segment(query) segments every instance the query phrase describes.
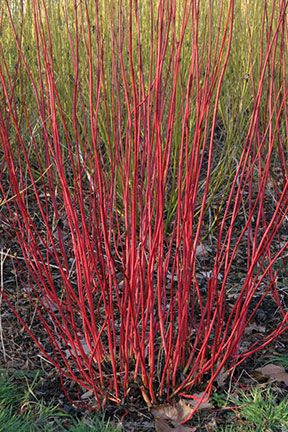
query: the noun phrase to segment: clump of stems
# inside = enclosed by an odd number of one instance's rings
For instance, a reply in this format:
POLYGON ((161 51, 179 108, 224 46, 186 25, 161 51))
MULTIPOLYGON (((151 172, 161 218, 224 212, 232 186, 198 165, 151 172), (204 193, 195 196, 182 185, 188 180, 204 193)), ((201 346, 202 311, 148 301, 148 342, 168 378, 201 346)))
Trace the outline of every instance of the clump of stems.
POLYGON ((250 2, 242 10, 233 0, 212 2, 167 0, 144 1, 46 2, 39 0, 18 3, 6 0, 0 23, 8 32, 7 45, 1 41, 0 87, 1 105, 0 110, 2 225, 16 240, 22 260, 12 257, 21 285, 22 302, 17 308, 8 289, 1 294, 46 358, 65 376, 93 392, 100 408, 109 399, 119 403, 129 395, 131 383, 136 382, 150 404, 180 396, 188 398, 200 384, 208 397, 220 371, 230 372, 249 356, 264 347, 287 329, 287 309, 277 281, 286 261, 287 240, 278 243, 287 225, 288 194, 287 167, 287 0, 256 1, 261 19, 259 54, 255 48, 249 15, 250 2), (229 97, 236 75, 230 60, 234 50, 234 28, 240 19, 247 24, 247 75, 237 78, 250 89, 250 96, 241 98, 238 113, 229 97), (263 302, 268 299, 275 312, 275 327, 249 346, 242 344, 245 329, 252 323, 263 302), (40 341, 22 307, 28 301, 45 331, 45 338, 40 341), (239 114, 244 132, 236 148, 231 140, 239 114), (240 258, 245 264, 245 276, 234 274, 240 258), (276 165, 283 175, 279 182, 274 174, 276 165), (203 267, 206 275, 204 287, 201 281, 203 267), (14 56, 8 54, 7 46, 13 47, 14 56))

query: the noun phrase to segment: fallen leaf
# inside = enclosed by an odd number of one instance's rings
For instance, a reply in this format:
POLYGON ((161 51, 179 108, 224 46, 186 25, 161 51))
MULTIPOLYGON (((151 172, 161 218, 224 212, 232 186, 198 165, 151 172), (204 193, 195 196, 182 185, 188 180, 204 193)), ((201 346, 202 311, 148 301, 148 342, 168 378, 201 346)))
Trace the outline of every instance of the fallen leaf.
POLYGON ((202 256, 203 257, 209 256, 207 255, 213 250, 210 247, 201 243, 196 247, 196 256, 198 257, 202 256))
POLYGON ((156 432, 194 432, 196 431, 196 427, 189 427, 181 425, 176 426, 176 427, 169 425, 169 424, 168 420, 160 419, 156 419, 155 422, 155 426, 156 432))
POLYGON ((160 420, 170 420, 173 422, 177 422, 181 421, 181 418, 179 418, 179 409, 178 404, 172 405, 168 404, 164 404, 151 408, 151 412, 155 419, 160 420))
POLYGON ((85 400, 93 396, 94 393, 93 390, 89 390, 87 391, 83 394, 81 395, 81 399, 84 400, 85 400))
POLYGON ((171 431, 171 427, 168 425, 167 424, 166 420, 156 419, 155 422, 155 428, 156 432, 169 432, 171 431))
POLYGON ((258 372, 265 377, 273 379, 277 381, 278 382, 284 382, 287 386, 288 384, 288 374, 285 370, 283 366, 281 366, 273 364, 269 364, 261 368, 258 368, 254 371, 258 372))
POLYGON ((245 330, 246 333, 249 334, 255 331, 255 332, 264 333, 265 333, 266 329, 265 326, 259 325, 255 323, 252 323, 252 324, 248 326, 245 330))
POLYGON ((42 304, 48 311, 51 310, 53 312, 55 312, 59 310, 59 308, 57 304, 52 300, 48 297, 43 297, 41 300, 42 304))
MULTIPOLYGON (((204 278, 209 280, 213 278, 213 273, 210 269, 210 271, 202 271, 201 273, 203 277, 204 278)), ((223 278, 223 275, 220 273, 218 273, 217 278, 220 282, 223 278)))
MULTIPOLYGON (((67 359, 72 355, 76 357, 77 356, 82 356, 82 352, 79 347, 77 347, 77 343, 75 340, 76 352, 73 348, 69 342, 70 349, 65 350, 65 355, 67 359)), ((79 338, 79 343, 78 345, 80 345, 85 355, 89 356, 91 353, 91 351, 87 344, 85 340, 81 338, 79 338)))
POLYGON ((219 387, 223 387, 225 384, 225 382, 227 378, 229 375, 225 369, 226 368, 222 368, 216 378, 216 381, 219 387))
POLYGON ((182 400, 184 403, 189 405, 189 406, 194 408, 197 407, 197 410, 208 409, 214 408, 213 404, 204 396, 206 392, 202 392, 197 394, 196 393, 193 395, 191 399, 184 399, 182 400), (201 399, 203 398, 202 402, 199 404, 200 399, 201 399))
POLYGON ((180 423, 191 415, 196 407, 198 409, 213 408, 213 406, 207 399, 202 401, 198 407, 199 400, 205 395, 203 393, 193 395, 194 399, 189 400, 183 399, 173 405, 166 404, 151 408, 151 412, 155 419, 155 427, 157 432, 192 432, 197 429, 186 426, 184 426, 180 423))

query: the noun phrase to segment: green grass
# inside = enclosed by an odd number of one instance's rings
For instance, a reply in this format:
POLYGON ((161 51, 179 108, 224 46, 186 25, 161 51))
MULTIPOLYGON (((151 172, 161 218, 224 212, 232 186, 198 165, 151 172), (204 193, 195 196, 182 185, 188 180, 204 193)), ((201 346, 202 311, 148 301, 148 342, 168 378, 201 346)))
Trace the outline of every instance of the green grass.
POLYGON ((287 371, 288 369, 288 355, 284 354, 278 354, 273 357, 271 357, 269 358, 269 362, 266 364, 270 363, 277 364, 275 365, 283 366, 287 371))
POLYGON ((0 432, 62 432, 66 431, 75 432, 87 432, 91 431, 104 432, 119 432, 121 430, 97 415, 86 416, 81 419, 77 419, 61 410, 58 406, 51 403, 47 404, 42 400, 37 399, 33 390, 36 384, 37 376, 31 385, 27 383, 27 385, 14 381, 14 379, 4 374, 0 374, 0 432))
POLYGON ((230 400, 235 406, 235 415, 230 424, 218 430, 224 432, 288 432, 288 395, 281 397, 280 401, 271 388, 262 388, 258 386, 247 393, 241 392, 237 398, 230 398, 230 400))

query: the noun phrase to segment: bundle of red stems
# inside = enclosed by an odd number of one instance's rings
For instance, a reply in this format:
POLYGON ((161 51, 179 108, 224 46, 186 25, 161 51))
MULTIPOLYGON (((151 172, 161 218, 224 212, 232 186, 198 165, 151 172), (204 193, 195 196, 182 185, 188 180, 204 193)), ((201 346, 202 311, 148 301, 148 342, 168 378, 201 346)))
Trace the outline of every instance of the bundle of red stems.
MULTIPOLYGON (((287 164, 288 121, 287 50, 288 43, 287 0, 272 1, 272 13, 264 18, 259 43, 260 67, 257 78, 251 73, 253 104, 238 160, 232 161, 233 177, 223 180, 231 183, 224 204, 215 211, 213 230, 209 231, 211 177, 219 143, 215 137, 220 118, 219 103, 233 43, 234 1, 219 1, 218 23, 212 20, 212 1, 204 33, 198 37, 202 2, 194 0, 162 0, 148 2, 150 41, 142 40, 143 24, 141 2, 130 0, 127 14, 121 1, 110 7, 110 34, 104 32, 97 0, 93 17, 86 1, 74 3, 73 29, 66 23, 73 74, 69 77, 61 77, 54 55, 46 1, 32 0, 37 68, 32 69, 10 2, 6 0, 6 7, 17 51, 17 61, 13 69, 2 58, 0 74, 1 104, 0 110, 2 225, 20 246, 16 256, 11 258, 18 274, 20 306, 12 300, 14 295, 4 284, 2 295, 46 359, 56 367, 61 377, 69 377, 85 389, 92 390, 100 408, 108 399, 120 403, 128 396, 132 383, 138 383, 148 403, 154 404, 163 399, 170 401, 176 396, 189 398, 200 384, 208 398, 218 374, 228 374, 249 356, 265 347, 287 329, 287 309, 277 283, 278 269, 287 266, 287 240, 280 242, 287 219, 288 197, 287 164), (267 299, 275 315, 275 325, 249 345, 242 343, 246 331, 267 299), (72 80, 71 108, 64 103, 60 89, 62 80, 72 80), (276 183, 270 175, 271 163, 277 159, 284 180, 276 183), (45 337, 39 336, 25 310, 28 301, 36 323, 41 323, 45 337), (240 278, 235 274, 241 253, 245 263, 245 274, 240 278), (203 286, 202 262, 209 267, 203 286), (88 59, 84 70, 81 55, 88 59), (32 97, 35 109, 28 108, 32 97)), ((250 56, 253 65, 252 42, 250 56)))

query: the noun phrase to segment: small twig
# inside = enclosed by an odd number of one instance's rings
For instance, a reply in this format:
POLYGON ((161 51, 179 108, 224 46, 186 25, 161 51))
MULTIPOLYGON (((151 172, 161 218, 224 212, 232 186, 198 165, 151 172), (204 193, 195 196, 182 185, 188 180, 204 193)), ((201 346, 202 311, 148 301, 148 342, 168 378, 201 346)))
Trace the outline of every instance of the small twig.
MULTIPOLYGON (((32 183, 20 191, 19 192, 20 195, 24 193, 26 191, 33 187, 34 184, 38 183, 41 179, 48 171, 51 168, 52 164, 50 164, 38 178, 32 183)), ((0 200, 0 207, 6 204, 14 199, 19 195, 17 194, 16 194, 11 197, 7 199, 4 199, 0 200)))
MULTIPOLYGON (((0 250, 0 254, 1 258, 3 256, 8 257, 14 259, 25 261, 27 261, 28 259, 21 256, 18 256, 13 254, 9 254, 8 251, 4 253, 3 250, 0 250)), ((43 265, 43 264, 50 267, 51 268, 58 269, 59 271, 60 267, 59 266, 48 263, 46 263, 42 261, 37 261, 37 264, 38 263, 43 265)), ((68 270, 64 267, 61 268, 61 269, 66 272, 68 270)), ((28 260, 32 262, 36 262, 35 260, 28 260)))

